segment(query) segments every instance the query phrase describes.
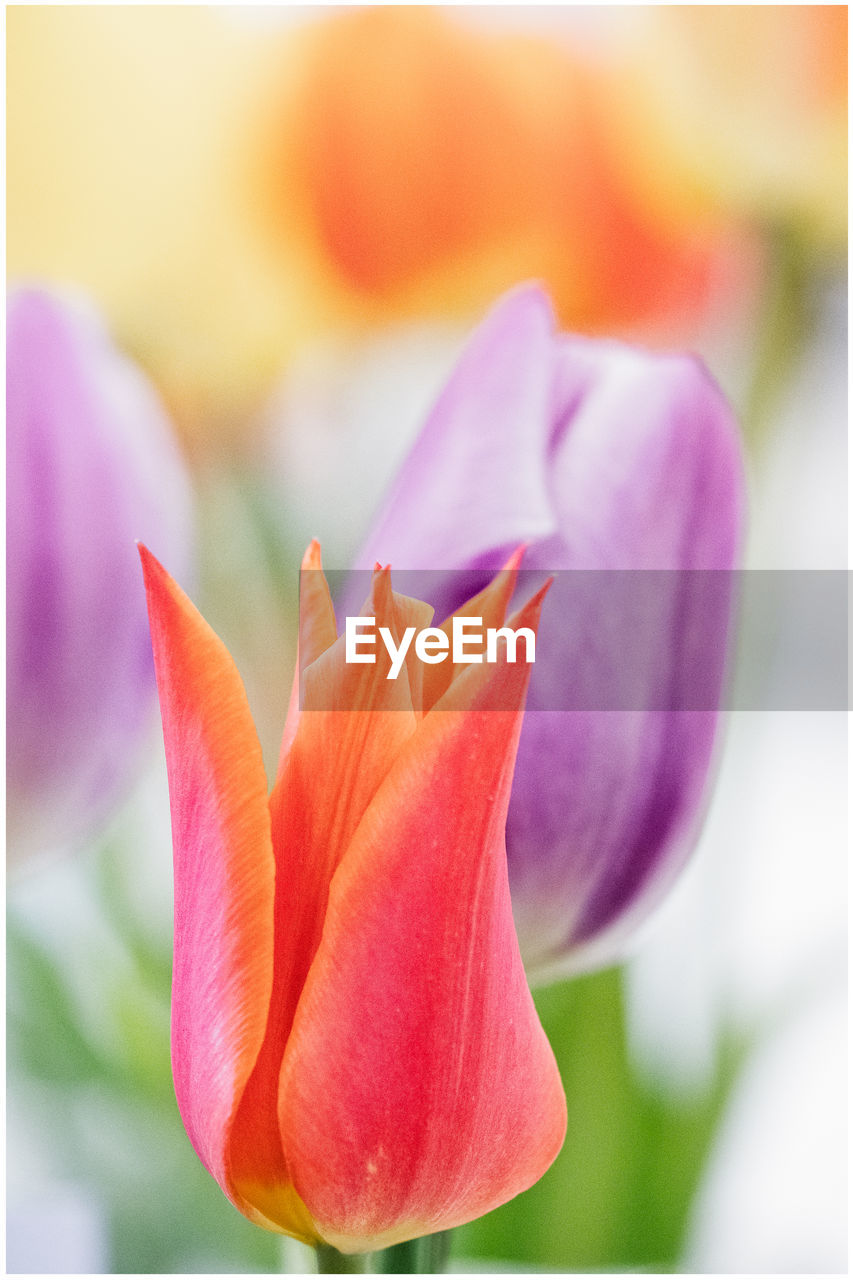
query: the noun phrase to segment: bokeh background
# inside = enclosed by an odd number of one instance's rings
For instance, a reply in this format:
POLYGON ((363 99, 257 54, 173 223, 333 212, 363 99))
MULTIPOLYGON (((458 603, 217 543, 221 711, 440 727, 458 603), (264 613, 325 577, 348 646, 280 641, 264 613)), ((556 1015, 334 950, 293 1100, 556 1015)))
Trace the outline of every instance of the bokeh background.
MULTIPOLYGON (((47 286, 97 309, 115 344, 144 370, 164 405, 194 513, 184 581, 238 661, 271 766, 289 694, 298 560, 309 536, 320 536, 328 564, 345 568, 469 330, 501 291, 528 277, 547 284, 564 329, 701 353, 732 399, 742 424, 750 481, 749 569, 846 569, 847 6, 681 7, 12 7, 7 13, 8 283, 47 286)), ((846 714, 839 710, 731 712, 704 830, 692 864, 620 968, 541 990, 536 999, 561 1065, 570 1106, 567 1146, 542 1182, 509 1205, 454 1235, 453 1269, 833 1272, 846 1270, 845 804, 846 714)), ((192 1153, 173 1100, 168 1055, 171 883, 168 802, 154 687, 148 688, 145 730, 118 751, 123 775, 109 803, 65 815, 35 777, 24 801, 10 788, 8 923, 8 1269, 13 1272, 256 1272, 311 1269, 311 1255, 248 1224, 227 1203, 192 1153)), ((96 488, 68 492, 68 556, 79 567, 96 488)), ((28 507, 36 524, 62 474, 48 460, 28 507)), ((9 611, 10 644, 38 646, 38 619, 9 611)), ((117 421, 111 450, 130 475, 141 463, 117 421)), ((100 664, 81 662, 78 681, 94 700, 104 692, 100 664)), ((65 725, 68 760, 92 749, 85 725, 65 725)), ((746 631, 738 641, 745 660, 773 663, 746 631)), ((164 444, 152 433, 145 466, 156 475, 164 444)), ((7 545, 10 571, 26 554, 18 537, 7 545)), ((62 735, 49 709, 43 733, 62 735)))

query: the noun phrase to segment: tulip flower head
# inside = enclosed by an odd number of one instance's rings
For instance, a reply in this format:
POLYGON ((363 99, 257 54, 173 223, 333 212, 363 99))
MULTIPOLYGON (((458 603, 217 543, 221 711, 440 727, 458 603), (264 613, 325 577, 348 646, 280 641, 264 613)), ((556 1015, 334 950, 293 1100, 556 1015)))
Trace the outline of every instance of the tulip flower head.
MULTIPOLYGON (((532 1185, 557 1155, 565 1130, 565 1101, 554 1059, 530 997, 513 925, 503 833, 529 668, 503 659, 459 668, 420 666, 411 651, 395 680, 385 650, 373 664, 348 664, 315 543, 304 560, 300 599, 299 666, 276 781, 269 796, 258 742, 240 677, 222 644, 154 557, 142 549, 169 775, 175 863, 175 939, 172 1010, 172 1057, 176 1093, 184 1124, 199 1157, 235 1205, 260 1226, 359 1253, 448 1228, 478 1216, 532 1185)), ((390 572, 377 566, 362 614, 372 616, 399 643, 407 627, 425 628, 432 608, 391 591, 390 572)), ((477 612, 500 627, 514 586, 517 556, 478 599, 477 612)), ((536 630, 543 592, 539 592, 507 624, 536 630)))
POLYGON ((539 639, 508 817, 507 842, 513 905, 528 974, 536 981, 614 961, 634 925, 656 904, 693 847, 709 772, 724 676, 732 593, 743 517, 743 469, 737 428, 725 399, 700 361, 686 355, 652 355, 619 343, 556 334, 550 303, 538 286, 515 289, 496 305, 472 338, 399 473, 355 566, 365 570, 378 554, 390 554, 399 570, 431 570, 445 580, 430 601, 448 613, 520 542, 528 544, 524 567, 559 575, 539 639))

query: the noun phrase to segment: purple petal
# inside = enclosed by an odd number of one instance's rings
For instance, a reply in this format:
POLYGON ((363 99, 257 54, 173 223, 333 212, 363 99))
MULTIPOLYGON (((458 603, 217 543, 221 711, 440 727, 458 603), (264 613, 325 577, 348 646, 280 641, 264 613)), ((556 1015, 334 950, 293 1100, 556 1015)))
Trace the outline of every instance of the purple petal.
POLYGON ((613 574, 618 588, 607 594, 599 574, 590 574, 590 599, 544 612, 507 829, 510 871, 518 924, 529 966, 580 967, 611 953, 625 930, 652 907, 686 858, 694 838, 710 763, 723 679, 733 580, 728 571, 735 563, 742 525, 743 485, 738 440, 731 414, 720 392, 699 363, 685 357, 645 357, 614 343, 562 342, 555 411, 558 424, 552 463, 561 534, 557 543, 532 548, 528 567, 635 570, 631 575, 613 574), (566 678, 581 686, 576 702, 587 710, 555 714, 547 709, 566 704, 559 691, 566 678), (628 671, 634 684, 621 701, 606 694, 628 671))
POLYGON ((472 338, 406 461, 358 559, 358 567, 369 568, 375 559, 392 556, 395 568, 426 569, 478 564, 484 567, 501 567, 503 547, 512 549, 522 541, 545 538, 557 531, 548 489, 547 456, 553 377, 553 314, 547 296, 533 286, 512 291, 493 310, 472 338))
POLYGON ((650 355, 615 342, 553 337, 547 299, 533 287, 504 298, 477 332, 395 485, 358 565, 390 561, 397 567, 454 570, 435 604, 445 614, 460 604, 479 570, 499 567, 511 547, 526 541, 525 569, 583 571, 559 579, 543 612, 509 815, 508 850, 514 909, 526 962, 533 973, 554 973, 610 958, 624 931, 649 909, 681 865, 694 838, 711 759, 730 620, 732 580, 743 520, 743 479, 738 435, 726 402, 700 362, 688 357, 650 355))
POLYGON ((7 306, 7 480, 8 766, 11 850, 74 840, 99 822, 126 780, 151 708, 154 685, 144 598, 134 540, 143 539, 173 564, 185 567, 189 559, 190 517, 187 479, 162 406, 142 373, 113 347, 96 316, 85 306, 35 288, 13 293, 7 306))

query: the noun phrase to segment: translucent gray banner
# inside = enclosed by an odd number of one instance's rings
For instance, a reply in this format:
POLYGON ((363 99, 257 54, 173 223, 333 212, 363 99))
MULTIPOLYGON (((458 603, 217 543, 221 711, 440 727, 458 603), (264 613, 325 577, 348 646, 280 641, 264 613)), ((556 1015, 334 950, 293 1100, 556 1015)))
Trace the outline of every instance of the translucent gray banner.
MULTIPOLYGON (((553 580, 543 604, 531 670, 528 711, 844 711, 849 709, 848 641, 849 575, 846 571, 598 570, 536 570, 520 570, 506 620, 537 592, 550 576, 553 580)), ((480 645, 476 625, 467 623, 455 664, 452 633, 443 645, 433 633, 418 644, 418 632, 427 626, 437 627, 494 579, 494 571, 393 570, 391 575, 394 593, 429 603, 434 609, 433 621, 397 616, 385 629, 390 651, 377 626, 349 624, 360 663, 346 663, 346 618, 372 617, 370 572, 326 571, 336 609, 339 640, 336 660, 346 664, 346 679, 300 681, 300 705, 318 710, 364 709, 365 680, 377 677, 408 680, 418 701, 425 686, 424 706, 442 707, 440 697, 433 702, 437 668, 445 670, 442 686, 475 663, 478 651, 487 666, 486 618, 480 645), (405 642, 401 619, 417 626, 405 642)), ((507 709, 506 681, 480 680, 479 709, 507 709)), ((524 663, 528 646, 520 636, 514 660, 524 663)), ((498 657, 503 642, 498 636, 490 653, 498 657)), ((312 569, 302 573, 310 596, 312 569)))

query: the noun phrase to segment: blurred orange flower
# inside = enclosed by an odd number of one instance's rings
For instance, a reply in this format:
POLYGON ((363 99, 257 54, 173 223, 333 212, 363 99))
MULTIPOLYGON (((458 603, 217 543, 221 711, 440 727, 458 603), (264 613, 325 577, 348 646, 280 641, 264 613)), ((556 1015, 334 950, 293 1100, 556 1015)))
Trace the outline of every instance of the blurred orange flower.
POLYGON ((695 313, 707 298, 721 251, 721 220, 706 212, 689 226, 658 218, 641 185, 634 183, 609 132, 601 76, 565 43, 539 36, 476 29, 434 8, 385 6, 340 12, 316 24, 299 60, 299 79, 278 110, 269 110, 280 158, 264 167, 278 178, 268 193, 273 218, 296 200, 305 227, 328 264, 330 281, 344 287, 360 315, 465 309, 533 274, 547 281, 564 324, 589 330, 695 313))
POLYGON ((744 263, 731 257, 731 225, 715 203, 694 201, 688 217, 660 194, 654 157, 638 158, 610 104, 615 87, 600 65, 575 50, 563 16, 549 36, 491 29, 464 12, 393 5, 326 14, 283 7, 253 16, 208 6, 19 6, 10 10, 8 28, 8 270, 13 277, 33 276, 82 286, 100 303, 123 345, 154 376, 185 438, 208 450, 242 431, 293 357, 318 336, 419 315, 467 315, 523 277, 538 276, 548 285, 564 327, 684 336, 685 321, 704 319, 706 301, 740 282, 744 263))

